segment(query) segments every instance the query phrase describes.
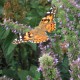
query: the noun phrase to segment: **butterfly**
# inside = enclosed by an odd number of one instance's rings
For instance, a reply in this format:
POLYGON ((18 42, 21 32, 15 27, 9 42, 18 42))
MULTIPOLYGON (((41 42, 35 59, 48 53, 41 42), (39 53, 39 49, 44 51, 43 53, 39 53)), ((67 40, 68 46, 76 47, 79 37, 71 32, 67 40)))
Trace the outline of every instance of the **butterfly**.
POLYGON ((38 43, 47 42, 45 41, 49 40, 49 36, 48 38, 47 31, 49 33, 55 30, 56 28, 56 23, 54 19, 55 19, 56 9, 56 7, 54 6, 50 8, 50 9, 46 14, 41 20, 38 26, 28 32, 27 32, 23 34, 19 33, 18 39, 17 37, 13 42, 13 44, 18 44, 24 42, 29 42, 27 41, 34 43, 38 43))

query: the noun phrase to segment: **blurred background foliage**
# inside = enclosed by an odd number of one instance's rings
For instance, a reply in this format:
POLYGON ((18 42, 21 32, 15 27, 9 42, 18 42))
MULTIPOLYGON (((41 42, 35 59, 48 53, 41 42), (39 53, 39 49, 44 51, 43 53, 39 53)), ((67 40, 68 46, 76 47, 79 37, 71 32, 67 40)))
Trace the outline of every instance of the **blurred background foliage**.
MULTIPOLYGON (((41 53, 41 51, 38 45, 40 44, 29 43, 31 42, 29 42, 25 43, 16 45, 12 44, 12 41, 15 39, 16 35, 16 34, 13 30, 17 29, 19 31, 22 27, 24 31, 25 29, 25 27, 23 28, 24 25, 30 25, 32 29, 33 28, 38 25, 41 19, 53 4, 57 7, 57 11, 55 19, 56 23, 56 31, 55 31, 50 34, 48 34, 51 39, 51 50, 50 48, 46 49, 47 54, 48 53, 51 51, 58 55, 58 57, 57 55, 59 61, 58 66, 57 64, 62 80, 69 80, 71 76, 73 75, 69 73, 70 65, 68 64, 71 64, 73 60, 76 60, 80 54, 80 5, 80 1, 78 0, 71 0, 74 2, 72 2, 69 0, 31 0, 0 0, 0 23, 2 24, 5 18, 8 20, 9 18, 13 20, 14 22, 5 23, 4 25, 0 25, 0 76, 4 76, 5 75, 10 78, 12 78, 15 80, 28 80, 28 78, 26 78, 31 76, 32 79, 29 80, 44 80, 44 79, 41 72, 38 72, 37 69, 39 66, 38 58, 45 53, 41 53), (17 20, 19 24, 24 24, 22 25, 14 24, 17 20)), ((25 31, 29 31, 27 27, 25 31)), ((77 75, 74 76, 77 77, 78 74, 78 72, 77 75)), ((76 79, 76 80, 80 80, 77 78, 76 79)), ((57 79, 55 80, 59 80, 61 79, 57 79)))

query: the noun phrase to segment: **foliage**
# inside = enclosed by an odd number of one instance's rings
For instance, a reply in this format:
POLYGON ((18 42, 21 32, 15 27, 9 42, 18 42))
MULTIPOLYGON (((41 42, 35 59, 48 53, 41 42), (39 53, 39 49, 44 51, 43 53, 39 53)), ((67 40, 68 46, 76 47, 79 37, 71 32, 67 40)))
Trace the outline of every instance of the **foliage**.
POLYGON ((78 55, 80 55, 80 13, 80 5, 79 7, 80 1, 78 0, 72 0, 72 2, 69 0, 52 0, 52 2, 50 2, 50 0, 8 0, 1 0, 0 3, 0 75, 3 77, 0 77, 0 79, 4 78, 4 74, 5 75, 7 76, 5 78, 9 79, 11 78, 15 80, 29 80, 29 78, 32 80, 44 80, 49 78, 52 80, 53 80, 54 77, 54 80, 65 80, 74 79, 79 80, 80 78, 79 65, 78 65, 80 61, 78 55), (48 32, 48 34, 50 38, 50 40, 51 41, 40 44, 30 43, 30 42, 18 44, 12 44, 13 40, 19 35, 16 34, 20 33, 24 33, 29 31, 33 28, 38 25, 41 19, 44 15, 49 9, 51 7, 51 3, 57 6, 57 12, 55 17, 56 25, 56 31, 53 32, 49 34, 48 32), (53 68, 49 69, 51 68, 45 70, 46 66, 49 67, 51 66, 53 68), (52 74, 50 77, 48 73, 52 72, 52 74), (48 63, 48 60, 50 63, 51 61, 50 66, 46 63, 48 63), (45 78, 45 74, 46 72, 47 76, 45 78), (43 55, 47 55, 47 60, 46 57, 46 56, 43 55), (75 64, 76 64, 76 66, 72 66, 75 64), (45 63, 43 64, 43 61, 45 63), (42 65, 40 64, 42 63, 42 65), (73 71, 70 71, 71 70, 73 71), (39 71, 41 72, 38 72, 39 71))

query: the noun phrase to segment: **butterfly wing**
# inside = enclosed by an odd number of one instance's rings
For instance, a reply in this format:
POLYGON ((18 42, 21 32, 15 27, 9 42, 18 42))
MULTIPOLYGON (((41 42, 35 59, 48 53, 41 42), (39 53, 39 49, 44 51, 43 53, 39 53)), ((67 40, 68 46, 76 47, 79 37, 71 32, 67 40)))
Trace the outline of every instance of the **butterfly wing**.
POLYGON ((29 42, 27 41, 34 43, 40 43, 45 42, 49 39, 46 33, 46 31, 45 33, 42 29, 41 31, 41 28, 38 28, 38 27, 30 31, 25 33, 24 35, 20 35, 18 39, 17 37, 13 42, 13 44, 17 44, 25 42, 29 42))
POLYGON ((46 33, 47 32, 45 32, 39 28, 38 28, 36 29, 35 29, 29 32, 24 35, 24 40, 27 41, 28 40, 33 43, 41 43, 47 41, 49 39, 46 33))
POLYGON ((56 28, 56 23, 53 22, 46 25, 46 31, 50 33, 51 32, 55 30, 56 28))
POLYGON ((51 7, 49 11, 46 13, 45 17, 43 17, 39 24, 39 28, 40 26, 43 30, 44 28, 44 31, 49 32, 51 32, 56 29, 56 22, 54 20, 55 15, 56 11, 56 7, 54 6, 52 7, 51 7))
POLYGON ((23 38, 23 34, 19 33, 17 34, 17 38, 13 40, 13 42, 11 43, 15 44, 19 44, 23 42, 27 42, 28 41, 24 41, 23 38))

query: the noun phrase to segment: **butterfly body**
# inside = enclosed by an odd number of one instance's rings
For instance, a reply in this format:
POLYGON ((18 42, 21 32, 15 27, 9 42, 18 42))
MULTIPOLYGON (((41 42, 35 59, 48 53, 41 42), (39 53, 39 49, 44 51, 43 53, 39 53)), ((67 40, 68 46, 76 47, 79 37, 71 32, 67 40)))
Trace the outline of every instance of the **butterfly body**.
POLYGON ((57 7, 53 6, 55 7, 50 8, 49 12, 46 13, 45 17, 43 17, 38 26, 28 32, 27 31, 24 35, 20 35, 21 37, 19 41, 14 40, 13 43, 16 44, 23 42, 28 42, 29 41, 35 43, 40 43, 45 42, 49 39, 47 33, 45 32, 49 32, 49 33, 55 30, 56 28, 56 22, 54 20, 56 9, 55 8, 57 7))

